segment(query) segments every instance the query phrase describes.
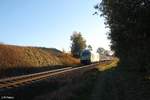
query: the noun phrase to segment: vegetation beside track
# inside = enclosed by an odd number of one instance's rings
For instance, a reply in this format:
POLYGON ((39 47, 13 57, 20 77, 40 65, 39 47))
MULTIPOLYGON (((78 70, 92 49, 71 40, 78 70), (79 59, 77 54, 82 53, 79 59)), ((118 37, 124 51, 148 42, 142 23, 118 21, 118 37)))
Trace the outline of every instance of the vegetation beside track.
POLYGON ((118 58, 114 58, 113 60, 101 62, 100 63, 97 67, 99 71, 104 71, 112 68, 117 67, 117 64, 119 60, 118 58))
MULTIPOLYGON (((69 73, 65 74, 62 74, 56 77, 52 77, 48 79, 33 83, 28 84, 27 86, 21 87, 16 90, 13 90, 16 92, 13 92, 9 91, 10 93, 9 95, 12 95, 17 99, 20 100, 50 100, 48 99, 53 100, 90 100, 91 95, 93 94, 93 90, 97 81, 98 77, 101 73, 98 69, 91 69, 93 70, 89 70, 83 71, 84 70, 73 71, 69 73)), ((112 64, 109 62, 105 62, 108 67, 108 63, 110 65, 112 64)), ((7 95, 6 93, 5 95, 7 95)), ((104 62, 103 63, 104 65, 104 62)))
MULTIPOLYGON (((98 69, 94 69, 89 71, 82 73, 75 74, 77 73, 72 74, 72 78, 67 78, 67 80, 65 79, 66 84, 55 91, 53 92, 49 92, 45 94, 41 94, 40 96, 37 96, 33 99, 36 100, 50 100, 48 99, 53 100, 91 100, 91 97, 93 93, 93 90, 96 84, 96 82, 98 78, 98 77, 101 73, 98 69)), ((112 66, 112 68, 115 67, 111 65, 115 65, 117 62, 117 61, 116 59, 112 61, 108 61, 102 62, 99 64, 102 65, 107 69, 111 69, 112 66)))

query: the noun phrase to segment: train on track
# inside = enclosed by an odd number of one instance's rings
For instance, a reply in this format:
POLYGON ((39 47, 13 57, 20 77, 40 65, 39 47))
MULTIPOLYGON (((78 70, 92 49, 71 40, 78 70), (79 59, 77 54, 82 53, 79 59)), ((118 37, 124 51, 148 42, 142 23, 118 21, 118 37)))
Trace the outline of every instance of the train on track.
POLYGON ((83 64, 90 64, 94 62, 98 62, 99 60, 99 55, 97 54, 92 53, 90 50, 86 49, 82 51, 80 55, 80 63, 83 64))
POLYGON ((88 50, 83 50, 80 55, 80 60, 81 64, 90 64, 91 62, 91 52, 88 50))

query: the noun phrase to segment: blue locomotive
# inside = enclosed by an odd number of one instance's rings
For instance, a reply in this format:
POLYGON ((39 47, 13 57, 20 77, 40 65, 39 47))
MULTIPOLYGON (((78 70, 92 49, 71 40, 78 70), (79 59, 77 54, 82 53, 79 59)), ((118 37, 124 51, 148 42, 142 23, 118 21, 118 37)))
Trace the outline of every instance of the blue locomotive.
POLYGON ((92 54, 91 54, 90 50, 83 50, 80 55, 80 60, 81 64, 90 64, 91 62, 91 58, 92 54))

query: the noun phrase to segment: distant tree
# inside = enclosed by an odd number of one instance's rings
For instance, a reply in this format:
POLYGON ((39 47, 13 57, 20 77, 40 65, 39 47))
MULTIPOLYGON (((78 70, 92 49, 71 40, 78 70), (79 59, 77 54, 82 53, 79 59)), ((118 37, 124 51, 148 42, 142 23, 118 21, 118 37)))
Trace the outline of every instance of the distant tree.
POLYGON ((109 56, 109 52, 111 51, 105 50, 104 53, 105 56, 109 56))
POLYGON ((104 17, 106 22, 105 23, 110 30, 109 35, 109 39, 110 37, 112 45, 111 47, 115 52, 115 54, 120 60, 119 66, 126 69, 138 70, 139 71, 143 70, 147 71, 144 69, 150 70, 150 63, 149 65, 150 57, 150 45, 149 47, 150 39, 150 0, 100 0, 100 1, 95 7, 97 10, 96 14, 100 12, 101 16, 103 16, 104 17))
POLYGON ((91 52, 93 50, 91 45, 88 45, 88 48, 91 52))
POLYGON ((105 49, 101 47, 100 46, 97 50, 97 52, 99 55, 99 62, 100 60, 102 55, 104 55, 105 51, 105 49))
POLYGON ((80 32, 74 32, 72 36, 71 37, 72 44, 71 45, 71 52, 74 57, 79 58, 80 56, 81 51, 86 48, 86 41, 82 36, 80 32))

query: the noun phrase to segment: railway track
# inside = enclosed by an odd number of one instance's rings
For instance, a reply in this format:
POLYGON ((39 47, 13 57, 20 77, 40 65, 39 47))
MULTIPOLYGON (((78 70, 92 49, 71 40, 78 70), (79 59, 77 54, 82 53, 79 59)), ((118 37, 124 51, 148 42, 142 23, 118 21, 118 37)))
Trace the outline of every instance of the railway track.
POLYGON ((90 69, 95 68, 95 67, 97 64, 98 63, 79 67, 74 68, 70 67, 63 68, 49 71, 42 72, 31 74, 19 76, 9 78, 1 79, 0 82, 0 90, 3 90, 13 88, 19 87, 27 84, 42 80, 46 79, 50 77, 53 77, 57 75, 73 71, 78 70, 90 69))

